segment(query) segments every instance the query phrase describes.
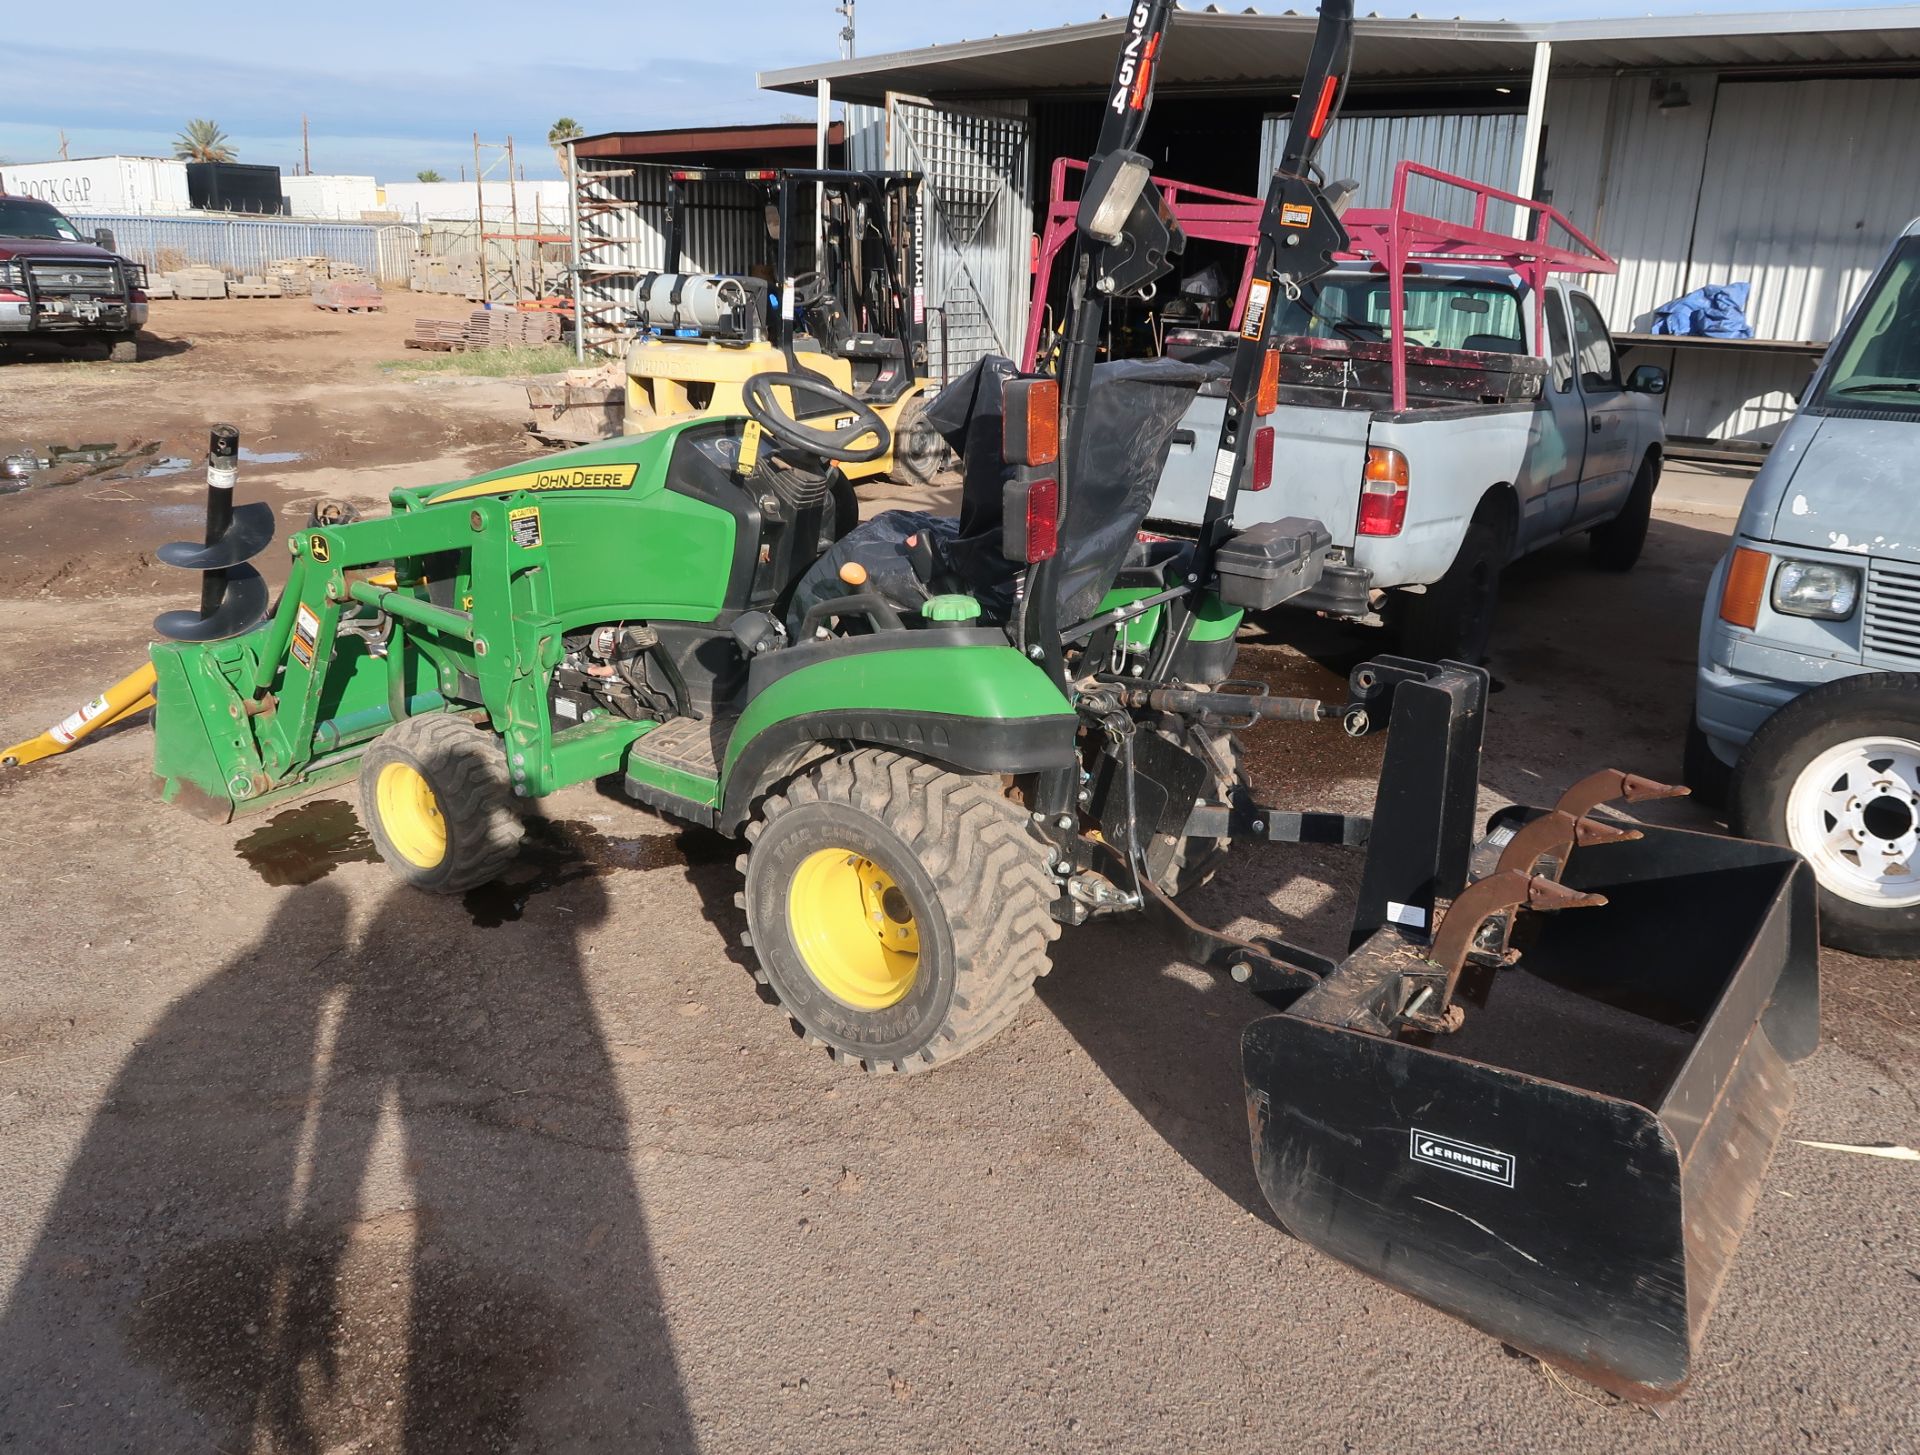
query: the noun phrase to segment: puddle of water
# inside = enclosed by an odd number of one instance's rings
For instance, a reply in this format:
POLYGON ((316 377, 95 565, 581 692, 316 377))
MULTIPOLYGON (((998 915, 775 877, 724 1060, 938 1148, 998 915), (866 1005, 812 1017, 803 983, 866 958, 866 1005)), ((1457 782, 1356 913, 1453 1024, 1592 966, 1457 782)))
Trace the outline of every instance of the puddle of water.
POLYGON ((477 927, 490 928, 520 920, 534 897, 574 881, 615 870, 647 870, 730 862, 737 851, 731 841, 710 832, 687 828, 671 835, 609 835, 582 821, 530 820, 519 858, 503 879, 468 891, 462 901, 477 927))
POLYGON ((339 799, 313 800, 274 815, 235 844, 237 854, 251 866, 267 884, 278 887, 305 886, 326 876, 342 863, 377 862, 378 857, 351 804, 339 799))
MULTIPOLYGON (((158 454, 161 441, 134 441, 124 445, 114 442, 71 445, 7 446, 0 455, 0 495, 36 488, 46 488, 98 477, 113 479, 162 478, 188 473, 202 464, 199 458, 158 454)), ((257 451, 241 446, 241 462, 268 466, 289 464, 306 458, 303 451, 257 451)))

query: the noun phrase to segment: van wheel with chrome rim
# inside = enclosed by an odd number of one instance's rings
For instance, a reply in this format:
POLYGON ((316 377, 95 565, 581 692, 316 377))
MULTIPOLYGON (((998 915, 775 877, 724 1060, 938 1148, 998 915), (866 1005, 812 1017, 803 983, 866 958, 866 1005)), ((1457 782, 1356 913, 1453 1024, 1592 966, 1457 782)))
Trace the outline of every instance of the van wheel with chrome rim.
POLYGON ((1009 1022, 1049 967, 1048 944, 1059 932, 1049 910, 1053 892, 1041 845, 1026 831, 1024 814, 993 778, 958 773, 902 754, 865 748, 821 763, 766 800, 748 829, 743 904, 760 979, 809 1039, 826 1045, 837 1060, 874 1072, 927 1070, 985 1043, 1009 1022))
POLYGON ((1786 704, 1754 734, 1734 771, 1730 824, 1736 834, 1786 844, 1806 858, 1819 884, 1822 941, 1864 956, 1920 956, 1920 674, 1865 674, 1821 686, 1786 704))
POLYGON ((514 858, 525 832, 512 791, 505 753, 496 735, 464 719, 446 714, 408 718, 385 731, 363 754, 358 783, 362 815, 379 854, 393 872, 412 886, 440 893, 459 893, 497 878, 514 858))

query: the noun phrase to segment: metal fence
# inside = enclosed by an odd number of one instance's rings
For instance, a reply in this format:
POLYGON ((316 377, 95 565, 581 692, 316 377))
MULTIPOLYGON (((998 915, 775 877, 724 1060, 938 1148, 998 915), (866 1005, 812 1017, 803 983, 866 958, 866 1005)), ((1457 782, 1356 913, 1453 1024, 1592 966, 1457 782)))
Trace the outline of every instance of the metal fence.
POLYGON ((292 257, 321 256, 362 268, 384 285, 405 286, 412 247, 406 239, 381 236, 405 230, 393 226, 231 217, 168 217, 88 212, 71 217, 85 234, 103 226, 112 230, 119 253, 155 268, 165 252, 169 263, 202 264, 242 273, 262 273, 275 261, 292 257))

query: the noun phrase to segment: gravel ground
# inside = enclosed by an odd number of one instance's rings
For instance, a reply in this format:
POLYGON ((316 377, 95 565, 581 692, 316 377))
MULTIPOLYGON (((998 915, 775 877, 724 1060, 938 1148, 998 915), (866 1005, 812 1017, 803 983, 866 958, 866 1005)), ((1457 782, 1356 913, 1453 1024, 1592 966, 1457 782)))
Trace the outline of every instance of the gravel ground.
MULTIPOLYGON (((0 994, 0 1447, 25 1451, 671 1450, 746 1451, 1903 1451, 1918 1448, 1916 1166, 1783 1143, 1684 1399, 1656 1415, 1615 1402, 1322 1257, 1273 1227, 1247 1159, 1236 1041, 1254 1007, 1125 922, 1069 931, 1036 1001, 996 1043, 929 1078, 861 1080, 802 1045, 738 962, 733 847, 586 786, 563 792, 513 882, 451 901, 394 890, 341 793, 228 827, 204 824, 152 798, 143 725, 0 780, 8 905, 0 994)), ((1677 775, 1699 593, 1727 523, 1664 513, 1633 576, 1600 576, 1570 547, 1514 570, 1499 630, 1484 799, 1541 801, 1597 765, 1677 775)), ((250 437, 288 432, 319 408, 385 483, 446 477, 519 451, 513 421, 469 396, 380 378, 380 344, 341 345, 268 381, 236 305, 173 326, 194 376, 59 363, 9 367, 9 432, 71 441, 92 427, 196 448, 194 408, 233 405, 250 437)), ((196 492, 190 477, 30 491, 0 504, 0 739, 29 735, 137 661, 149 617, 184 596, 143 553, 196 492)), ((1789 1139, 1920 1144, 1920 1037, 1912 965, 1825 955, 1824 1047, 1802 1068, 1789 1139)), ((1211 922, 1278 925, 1322 951, 1340 946, 1358 865, 1331 850, 1240 850, 1191 907, 1211 922)), ((1379 747, 1276 724, 1249 743, 1260 788, 1277 802, 1365 810, 1379 747)), ((1244 669, 1294 686, 1335 683, 1378 639, 1280 621, 1247 639, 1244 669)), ((292 510, 359 467, 325 459, 249 473, 248 488, 292 510)), ((1659 805, 1665 821, 1707 824, 1690 805, 1659 805)))

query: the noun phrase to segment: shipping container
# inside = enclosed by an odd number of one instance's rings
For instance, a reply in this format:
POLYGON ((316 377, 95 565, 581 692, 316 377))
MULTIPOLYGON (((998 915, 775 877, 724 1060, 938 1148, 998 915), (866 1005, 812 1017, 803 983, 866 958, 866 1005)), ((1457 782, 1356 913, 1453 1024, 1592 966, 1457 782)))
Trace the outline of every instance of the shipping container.
POLYGON ((381 205, 376 179, 372 175, 323 174, 283 176, 280 185, 288 204, 289 215, 298 218, 357 221, 366 213, 380 211, 381 205))
POLYGON ((88 210, 141 214, 186 212, 191 206, 185 163, 169 159, 129 156, 111 156, 0 166, 0 191, 36 197, 67 211, 88 210))

